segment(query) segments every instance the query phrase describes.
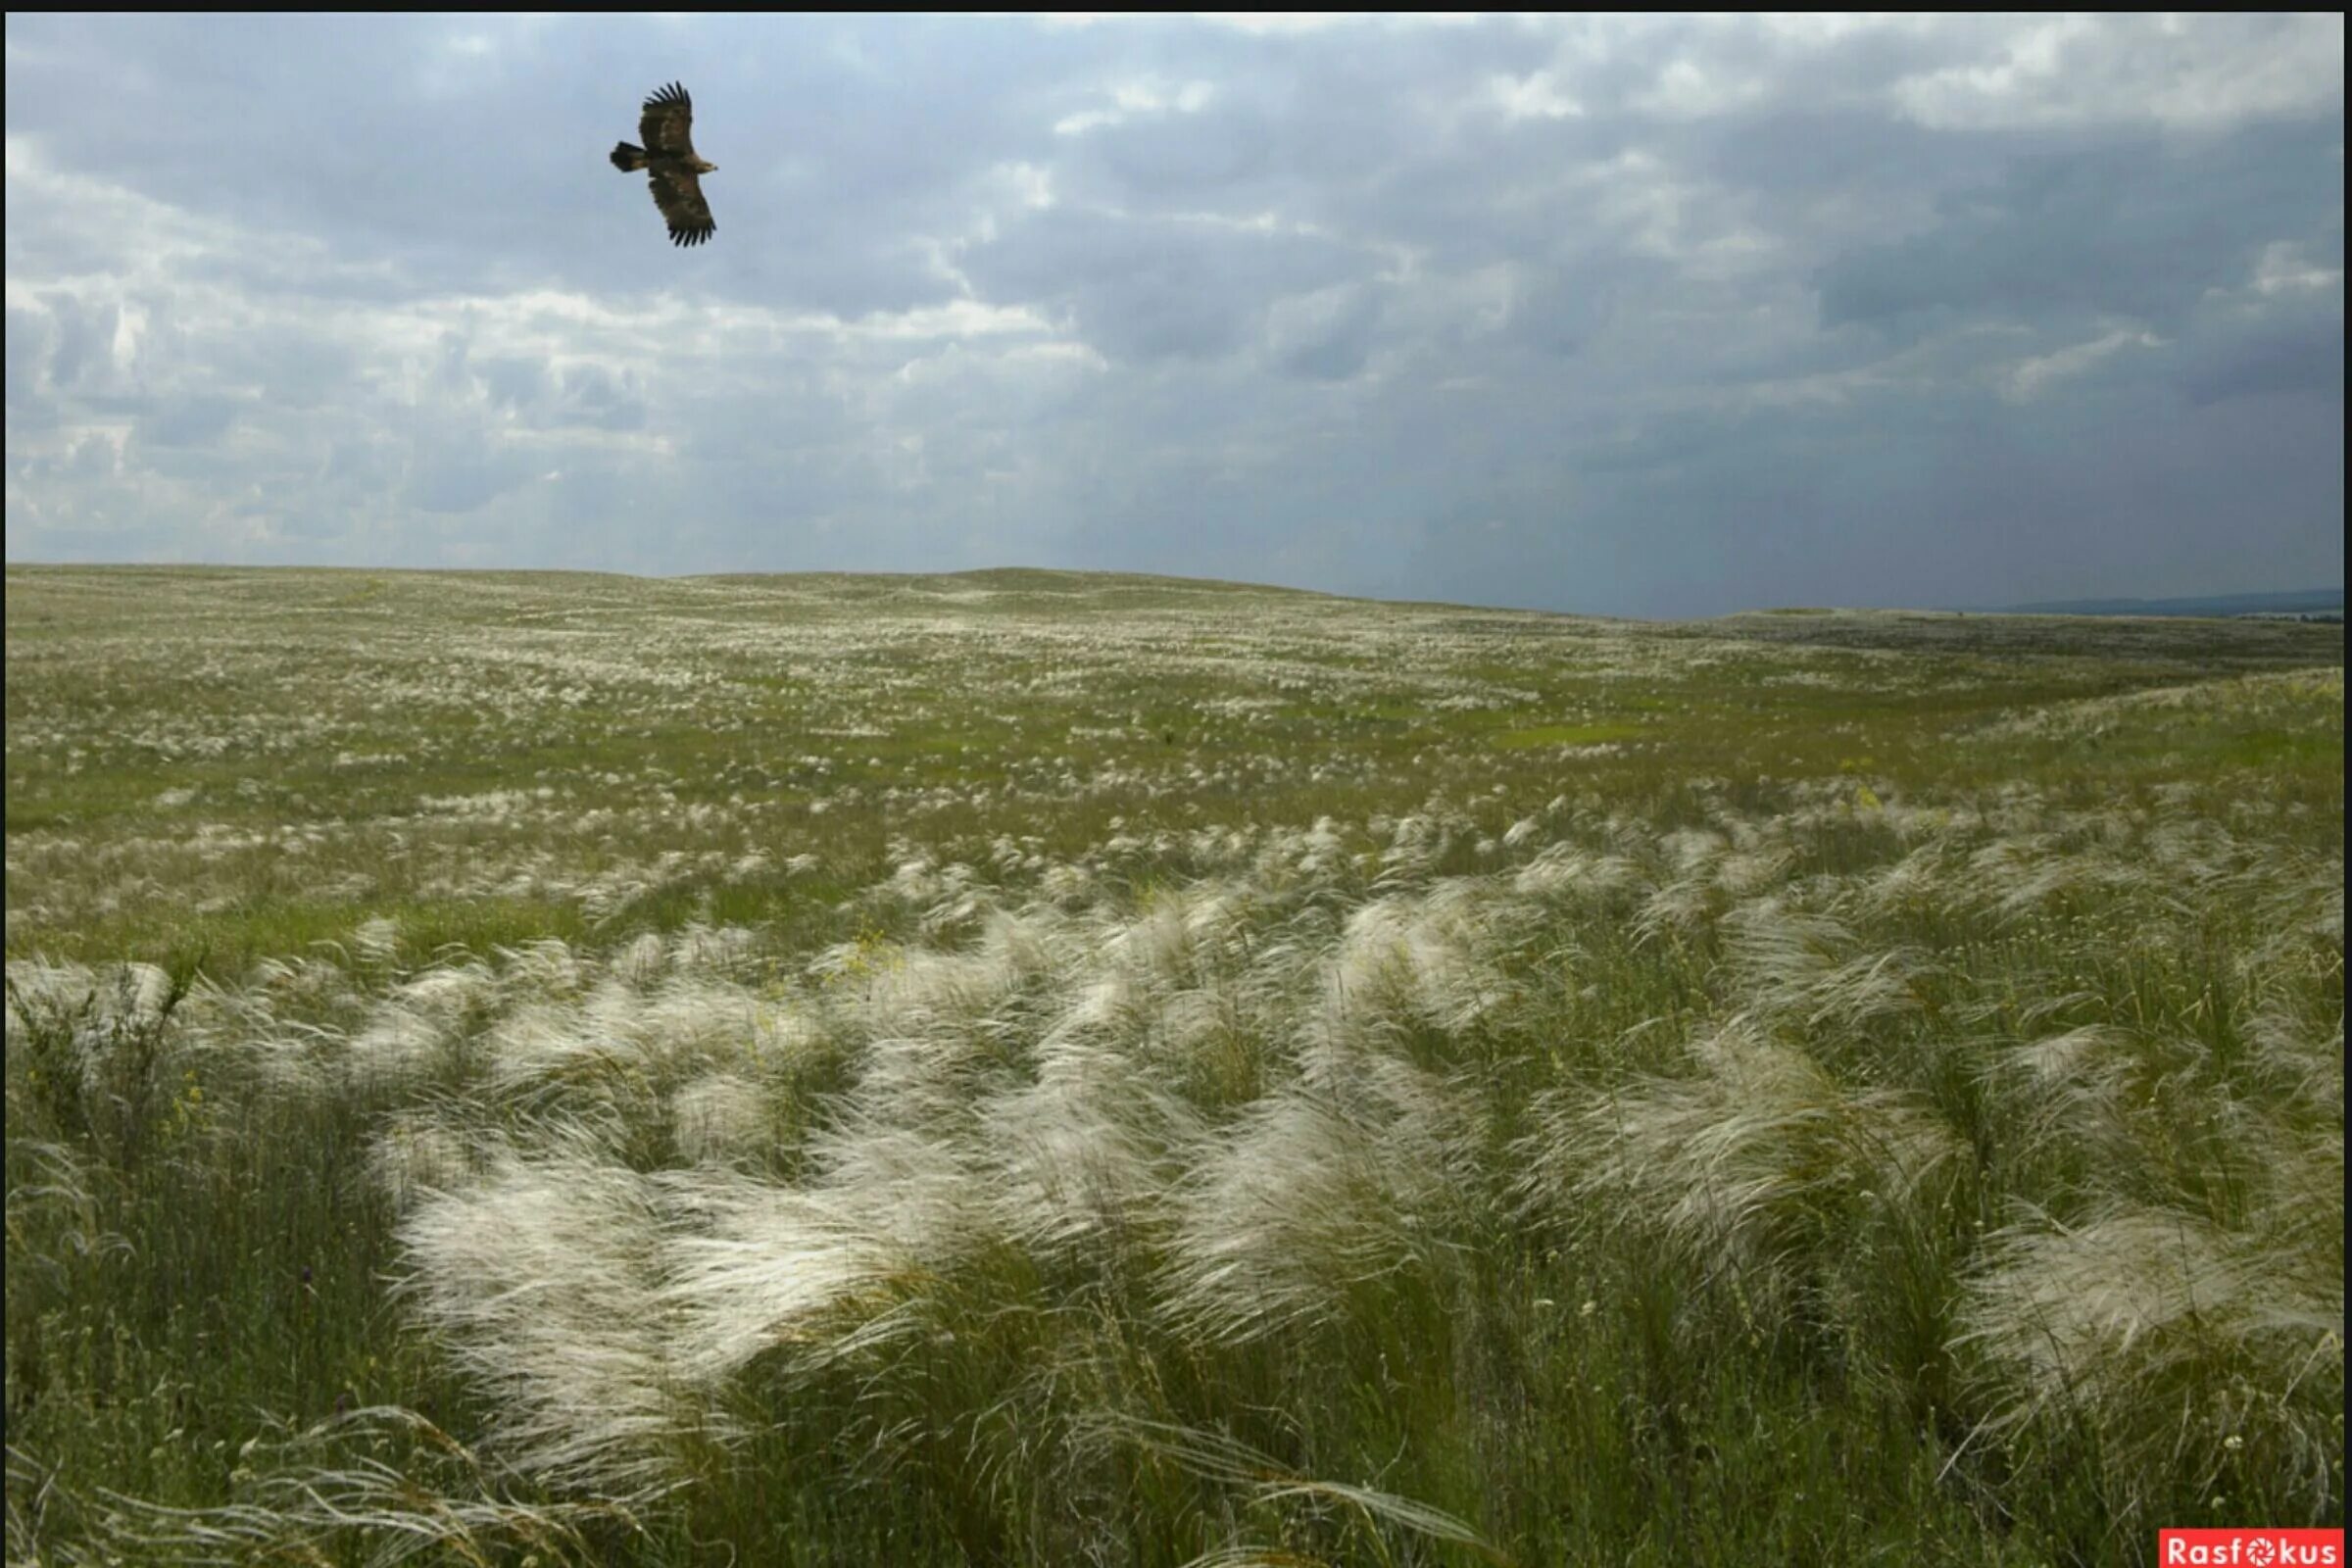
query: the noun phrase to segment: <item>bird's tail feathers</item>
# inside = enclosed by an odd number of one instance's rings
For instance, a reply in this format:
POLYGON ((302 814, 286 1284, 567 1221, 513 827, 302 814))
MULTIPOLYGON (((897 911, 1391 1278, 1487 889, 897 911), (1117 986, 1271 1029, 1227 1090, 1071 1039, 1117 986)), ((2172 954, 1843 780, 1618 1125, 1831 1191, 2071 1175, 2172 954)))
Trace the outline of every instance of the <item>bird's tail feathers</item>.
POLYGON ((616 145, 611 155, 611 160, 614 167, 624 172, 633 172, 644 169, 647 165, 647 156, 644 150, 632 144, 621 142, 616 145))

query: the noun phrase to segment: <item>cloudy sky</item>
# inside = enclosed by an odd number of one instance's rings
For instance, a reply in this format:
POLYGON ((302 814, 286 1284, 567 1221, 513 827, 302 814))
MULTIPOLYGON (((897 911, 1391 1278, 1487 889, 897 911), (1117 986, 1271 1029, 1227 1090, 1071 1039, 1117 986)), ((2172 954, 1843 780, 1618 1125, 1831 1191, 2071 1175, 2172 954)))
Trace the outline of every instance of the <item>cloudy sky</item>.
POLYGON ((582 567, 643 573, 1049 565, 1240 578, 1349 592, 1658 616, 1779 604, 1962 604, 2340 585, 2343 560, 2344 46, 2342 19, 1260 21, 10 18, 6 22, 6 558, 582 567), (692 90, 717 237, 699 251, 669 246, 645 185, 606 163, 649 90, 675 77, 692 90))

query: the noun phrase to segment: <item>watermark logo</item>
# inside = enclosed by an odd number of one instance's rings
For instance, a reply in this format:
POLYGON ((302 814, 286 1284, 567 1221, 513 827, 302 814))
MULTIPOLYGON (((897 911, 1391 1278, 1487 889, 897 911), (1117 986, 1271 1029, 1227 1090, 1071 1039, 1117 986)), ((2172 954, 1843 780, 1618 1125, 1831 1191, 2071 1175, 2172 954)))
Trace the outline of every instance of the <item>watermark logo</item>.
POLYGON ((2158 1562, 2164 1568, 2345 1568, 2344 1532, 2340 1529, 2168 1529, 2160 1531, 2158 1562))

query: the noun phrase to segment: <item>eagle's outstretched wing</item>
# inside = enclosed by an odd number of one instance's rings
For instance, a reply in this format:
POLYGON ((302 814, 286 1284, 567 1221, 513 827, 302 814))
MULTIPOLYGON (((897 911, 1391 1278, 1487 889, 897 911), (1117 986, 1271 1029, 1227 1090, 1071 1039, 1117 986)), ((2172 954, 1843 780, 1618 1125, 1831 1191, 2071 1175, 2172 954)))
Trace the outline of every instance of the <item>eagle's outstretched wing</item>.
POLYGON ((703 195, 698 177, 689 172, 657 168, 651 174, 651 183, 654 199, 663 217, 673 243, 680 246, 698 245, 710 239, 715 232, 714 220, 703 195))
POLYGON ((674 82, 659 90, 644 102, 639 131, 649 154, 694 159, 695 155, 691 142, 692 107, 690 96, 679 83, 674 82))

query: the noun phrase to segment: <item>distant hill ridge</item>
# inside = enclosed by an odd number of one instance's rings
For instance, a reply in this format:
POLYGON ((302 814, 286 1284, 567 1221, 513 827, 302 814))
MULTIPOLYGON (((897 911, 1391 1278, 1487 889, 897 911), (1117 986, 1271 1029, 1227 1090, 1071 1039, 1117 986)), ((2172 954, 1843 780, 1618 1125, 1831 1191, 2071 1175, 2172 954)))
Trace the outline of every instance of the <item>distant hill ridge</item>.
POLYGON ((660 574, 562 568, 250 564, 208 563, 92 563, 11 561, 4 564, 11 590, 45 577, 80 576, 95 582, 125 584, 152 578, 187 582, 265 578, 380 583, 416 579, 542 585, 701 585, 820 592, 855 600, 897 594, 930 595, 956 601, 1092 600, 1221 596, 1366 604, 1494 616, 1489 630, 1516 629, 1527 617, 1561 616, 1577 619, 1671 624, 1677 621, 1833 618, 1874 614, 2200 617, 2276 616, 2341 617, 2345 592, 2338 588, 2152 599, 2123 598, 2048 601, 2001 606, 1758 606, 1707 615, 1634 617, 1576 609, 1474 604, 1454 601, 1386 598, 1269 583, 1127 571, 1005 566, 940 572, 808 570, 660 574))
POLYGON ((1998 612, 2093 615, 2228 616, 2260 613, 2294 614, 2343 611, 2346 602, 2342 587, 2299 591, 2230 594, 2157 599, 2119 598, 2040 602, 2006 607, 1998 612))

